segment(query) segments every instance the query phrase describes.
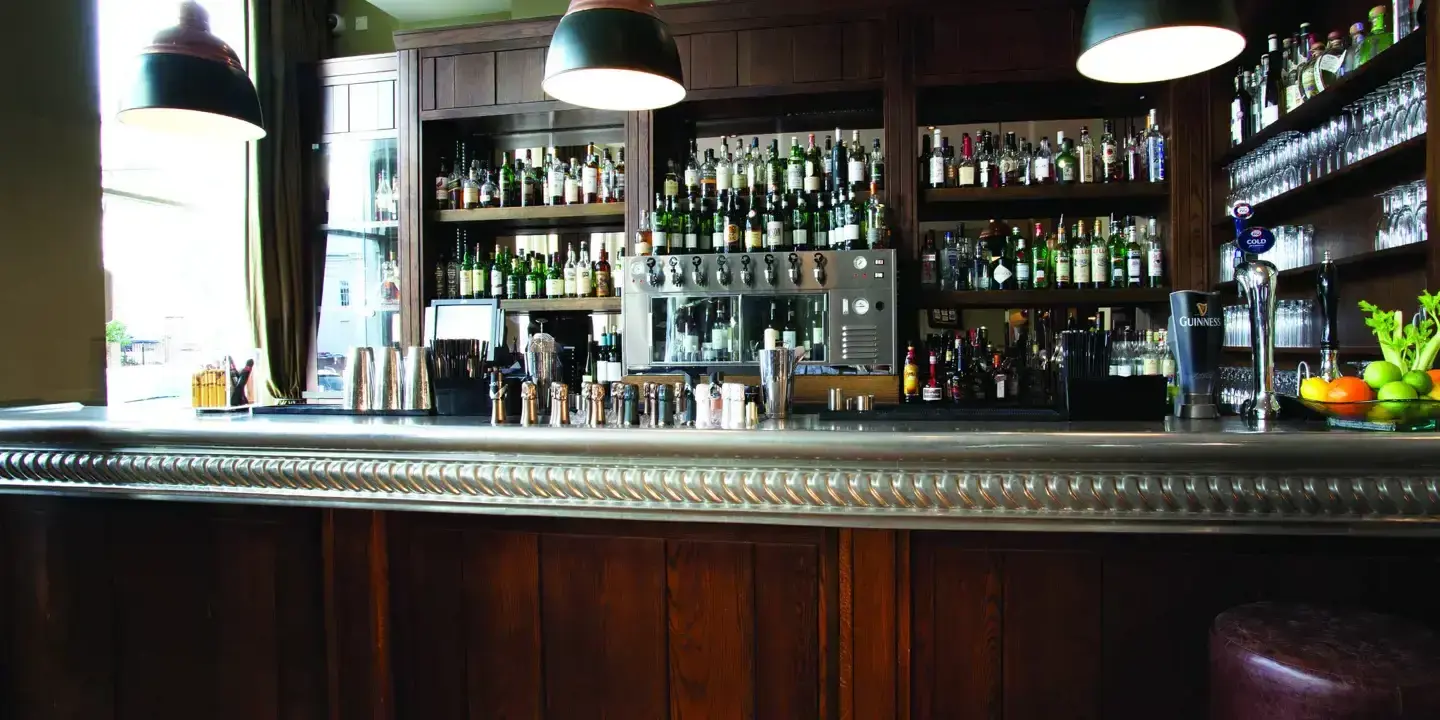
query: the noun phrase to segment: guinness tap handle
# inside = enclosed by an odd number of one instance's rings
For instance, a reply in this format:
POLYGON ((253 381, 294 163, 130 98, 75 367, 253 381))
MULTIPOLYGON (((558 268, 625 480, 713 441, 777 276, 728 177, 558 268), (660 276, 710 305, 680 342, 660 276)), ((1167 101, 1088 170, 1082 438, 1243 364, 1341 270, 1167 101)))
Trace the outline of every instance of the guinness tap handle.
POLYGON ((1317 298, 1321 314, 1320 361, 1320 376, 1328 382, 1340 376, 1338 364, 1338 349, 1339 345, 1337 328, 1338 308, 1338 280, 1336 267, 1328 250, 1324 253, 1317 279, 1317 298))

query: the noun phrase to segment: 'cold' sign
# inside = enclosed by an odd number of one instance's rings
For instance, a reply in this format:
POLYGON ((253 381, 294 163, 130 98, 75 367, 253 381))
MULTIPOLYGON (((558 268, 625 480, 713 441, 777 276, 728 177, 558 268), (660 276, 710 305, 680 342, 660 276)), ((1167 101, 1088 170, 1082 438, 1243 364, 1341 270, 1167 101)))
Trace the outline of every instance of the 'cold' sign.
POLYGON ((1253 227, 1247 229, 1240 235, 1239 242, 1241 250, 1248 253, 1260 254, 1272 249, 1275 243, 1274 234, 1268 229, 1264 227, 1253 227))

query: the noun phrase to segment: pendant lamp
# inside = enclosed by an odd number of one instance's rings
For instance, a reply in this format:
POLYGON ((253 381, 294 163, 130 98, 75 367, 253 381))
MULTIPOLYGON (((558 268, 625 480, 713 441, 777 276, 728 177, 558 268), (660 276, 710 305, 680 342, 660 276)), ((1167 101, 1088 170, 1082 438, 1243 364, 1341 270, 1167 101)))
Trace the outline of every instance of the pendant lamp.
POLYGON ((241 141, 255 140, 265 136, 260 105, 256 90, 233 48, 211 33, 208 14, 198 3, 188 0, 180 5, 180 21, 177 26, 161 31, 137 58, 138 72, 117 116, 122 123, 168 133, 241 141))
POLYGON ((552 37, 547 57, 543 90, 556 99, 579 106, 606 110, 633 111, 661 108, 680 102, 685 96, 682 69, 676 45, 665 24, 658 16, 652 0, 572 0, 552 37))
POLYGON ((1245 41, 1232 0, 1091 0, 1087 9, 1081 35, 1081 51, 1076 67, 1082 75, 1099 81, 1115 83, 1147 83, 1174 79, 1204 72, 1232 60, 1244 50, 1245 41))

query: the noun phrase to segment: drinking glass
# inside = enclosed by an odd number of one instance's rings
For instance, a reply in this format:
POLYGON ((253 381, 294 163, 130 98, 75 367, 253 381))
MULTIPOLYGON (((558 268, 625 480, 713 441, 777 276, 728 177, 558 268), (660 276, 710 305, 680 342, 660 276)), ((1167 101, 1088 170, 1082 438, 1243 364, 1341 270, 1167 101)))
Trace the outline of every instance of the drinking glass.
POLYGON ((1415 182, 1416 191, 1418 200, 1416 204, 1416 224, 1417 230, 1415 242, 1428 242, 1428 187, 1425 180, 1415 182))
POLYGON ((1417 195, 1414 183, 1397 189, 1398 203, 1392 234, 1392 245, 1397 246, 1417 242, 1419 231, 1417 224, 1415 201, 1417 195))
POLYGON ((1348 165, 1358 161, 1363 156, 1364 134, 1364 113, 1363 100, 1346 107, 1343 114, 1347 119, 1346 124, 1346 139, 1344 145, 1344 165, 1348 165))

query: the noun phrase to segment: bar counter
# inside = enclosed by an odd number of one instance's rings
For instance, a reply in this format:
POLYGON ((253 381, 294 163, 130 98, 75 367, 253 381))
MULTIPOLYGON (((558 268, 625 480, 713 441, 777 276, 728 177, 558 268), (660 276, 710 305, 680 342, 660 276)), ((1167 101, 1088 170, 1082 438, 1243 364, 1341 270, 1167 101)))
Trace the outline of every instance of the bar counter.
POLYGON ((469 419, 284 416, 197 417, 185 412, 143 412, 68 405, 0 412, 0 491, 7 492, 539 515, 929 529, 1041 529, 1045 530, 1432 533, 1440 531, 1440 484, 1435 470, 1440 434, 1396 435, 1328 431, 1310 426, 1251 433, 1240 421, 1141 423, 960 424, 937 422, 826 422, 807 415, 745 431, 635 428, 490 427, 469 419))

